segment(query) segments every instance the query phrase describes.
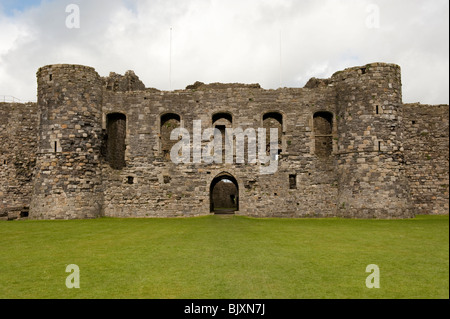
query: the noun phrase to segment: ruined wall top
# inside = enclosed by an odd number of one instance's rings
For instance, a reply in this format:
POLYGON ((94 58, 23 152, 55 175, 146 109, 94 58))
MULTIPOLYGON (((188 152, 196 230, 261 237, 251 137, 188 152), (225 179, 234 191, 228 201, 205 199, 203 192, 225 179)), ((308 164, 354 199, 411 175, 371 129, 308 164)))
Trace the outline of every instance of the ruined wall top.
POLYGON ((208 84, 198 81, 195 82, 195 83, 186 87, 186 90, 199 90, 218 89, 239 88, 254 88, 259 89, 261 88, 260 84, 256 83, 252 84, 234 83, 222 83, 216 82, 208 84))
POLYGON ((139 78, 132 70, 128 70, 123 76, 117 73, 111 72, 108 77, 102 78, 103 82, 103 87, 107 90, 118 92, 124 92, 144 90, 146 85, 142 82, 139 78))
MULTIPOLYGON (((395 64, 375 62, 367 64, 363 66, 350 67, 340 71, 335 72, 330 78, 323 79, 313 77, 305 84, 304 88, 309 89, 321 88, 331 86, 335 83, 352 79, 356 79, 365 74, 376 77, 380 77, 387 73, 391 73, 400 80, 401 74, 400 66, 395 64)), ((101 77, 103 88, 108 91, 117 92, 148 91, 161 92, 158 89, 146 87, 133 70, 127 70, 124 75, 112 72, 106 77, 101 77)), ((222 83, 216 82, 207 84, 197 80, 196 82, 188 86, 183 90, 210 90, 235 89, 264 89, 257 83, 248 84, 240 83, 222 83)), ((94 72, 98 75, 94 68, 88 66, 72 64, 54 64, 41 67, 37 72, 38 79, 45 73, 45 75, 58 72, 61 73, 69 71, 82 72, 94 72)))

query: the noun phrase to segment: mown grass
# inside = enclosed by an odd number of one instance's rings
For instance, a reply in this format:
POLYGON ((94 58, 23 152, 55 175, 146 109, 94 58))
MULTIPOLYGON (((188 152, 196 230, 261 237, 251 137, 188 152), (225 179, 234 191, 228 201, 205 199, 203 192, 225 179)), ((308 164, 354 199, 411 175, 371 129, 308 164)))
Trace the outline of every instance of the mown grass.
POLYGON ((305 298, 449 298, 449 216, 421 216, 406 220, 295 219, 257 219, 233 216, 209 216, 189 219, 120 219, 104 218, 92 220, 52 221, 24 221, 0 222, 0 298, 193 298, 197 299, 212 298, 300 299, 305 298), (77 264, 80 269, 80 289, 68 289, 64 283, 68 275, 65 271, 68 264, 77 264), (380 269, 380 288, 368 289, 364 283, 368 275, 365 271, 368 264, 377 264, 380 269))

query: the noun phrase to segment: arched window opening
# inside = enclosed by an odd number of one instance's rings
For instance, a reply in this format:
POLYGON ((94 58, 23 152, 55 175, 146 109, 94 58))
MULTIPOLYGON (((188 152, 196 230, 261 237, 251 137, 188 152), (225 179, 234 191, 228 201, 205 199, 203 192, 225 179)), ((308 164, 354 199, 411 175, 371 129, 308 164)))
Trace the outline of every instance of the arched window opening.
MULTIPOLYGON (((226 144, 225 145, 226 139, 226 128, 232 128, 232 115, 229 113, 217 113, 212 115, 212 127, 217 129, 220 131, 222 140, 222 163, 226 162, 225 161, 225 150, 227 146, 226 144)), ((230 145, 227 147, 232 147, 234 146, 230 145)))
POLYGON ((168 113, 161 116, 160 123, 160 146, 161 154, 165 160, 170 160, 170 154, 171 148, 179 141, 170 139, 171 132, 176 128, 180 128, 181 119, 178 114, 168 113))
POLYGON ((283 151, 283 117, 281 113, 275 112, 268 112, 270 113, 265 113, 263 116, 263 126, 266 130, 266 150, 267 154, 270 154, 270 129, 272 128, 276 128, 278 132, 278 151, 276 155, 277 159, 278 159, 279 154, 283 151))
POLYGON ((233 213, 239 210, 239 193, 237 180, 231 175, 227 173, 222 173, 215 177, 212 181, 210 187, 210 211, 219 214, 233 213))
POLYGON ((125 143, 126 135, 126 115, 119 113, 113 113, 107 115, 107 130, 106 153, 106 157, 108 162, 113 169, 122 169, 125 165, 125 151, 126 147, 125 143))
POLYGON ((333 114, 329 112, 316 112, 313 117, 313 121, 315 144, 315 154, 320 158, 325 158, 329 157, 332 153, 333 145, 333 137, 332 133, 333 121, 333 114))
POLYGON ((232 116, 230 113, 226 113, 222 112, 223 113, 219 113, 213 114, 212 119, 213 126, 217 121, 224 120, 222 121, 231 124, 232 122, 232 116))

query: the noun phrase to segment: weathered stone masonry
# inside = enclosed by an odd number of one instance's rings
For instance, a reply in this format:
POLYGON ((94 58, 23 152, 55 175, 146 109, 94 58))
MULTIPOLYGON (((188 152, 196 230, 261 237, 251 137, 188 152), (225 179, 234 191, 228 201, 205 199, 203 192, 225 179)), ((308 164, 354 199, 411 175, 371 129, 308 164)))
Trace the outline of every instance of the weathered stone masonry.
POLYGON ((16 103, 0 103, 0 218, 5 219, 12 219, 27 216, 32 195, 32 180, 36 157, 38 125, 37 104, 33 103, 20 104, 16 103))
POLYGON ((447 214, 449 194, 449 105, 402 104, 400 67, 392 64, 374 63, 337 72, 329 79, 312 79, 302 88, 263 89, 257 84, 204 84, 199 81, 183 90, 163 91, 146 87, 131 70, 123 76, 112 72, 108 77, 100 77, 93 68, 77 65, 51 65, 40 68, 37 73, 38 103, 0 103, 0 219, 11 219, 28 216, 33 219, 57 219, 90 218, 102 216, 127 217, 167 217, 209 215, 218 207, 233 206, 236 214, 259 217, 312 217, 407 218, 419 214, 447 214), (186 128, 192 134, 194 120, 202 120, 202 130, 214 127, 225 133, 225 128, 277 128, 279 133, 278 146, 278 169, 275 174, 260 174, 260 164, 195 163, 174 165, 169 159, 170 150, 175 141, 170 141, 170 132, 177 127, 186 128), (227 198, 217 197, 222 192, 227 198))

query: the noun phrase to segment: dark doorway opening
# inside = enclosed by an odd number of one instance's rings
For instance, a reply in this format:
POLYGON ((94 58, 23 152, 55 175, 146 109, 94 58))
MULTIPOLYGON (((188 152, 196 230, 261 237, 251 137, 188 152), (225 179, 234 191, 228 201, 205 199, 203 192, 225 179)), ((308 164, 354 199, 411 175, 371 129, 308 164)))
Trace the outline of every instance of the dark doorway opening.
POLYGON ((28 209, 26 210, 22 210, 20 213, 20 218, 28 218, 29 216, 29 211, 28 209))
POLYGON ((221 173, 214 178, 211 183, 210 188, 210 211, 216 214, 234 214, 234 212, 239 210, 239 190, 237 180, 231 175, 227 173, 221 173))

